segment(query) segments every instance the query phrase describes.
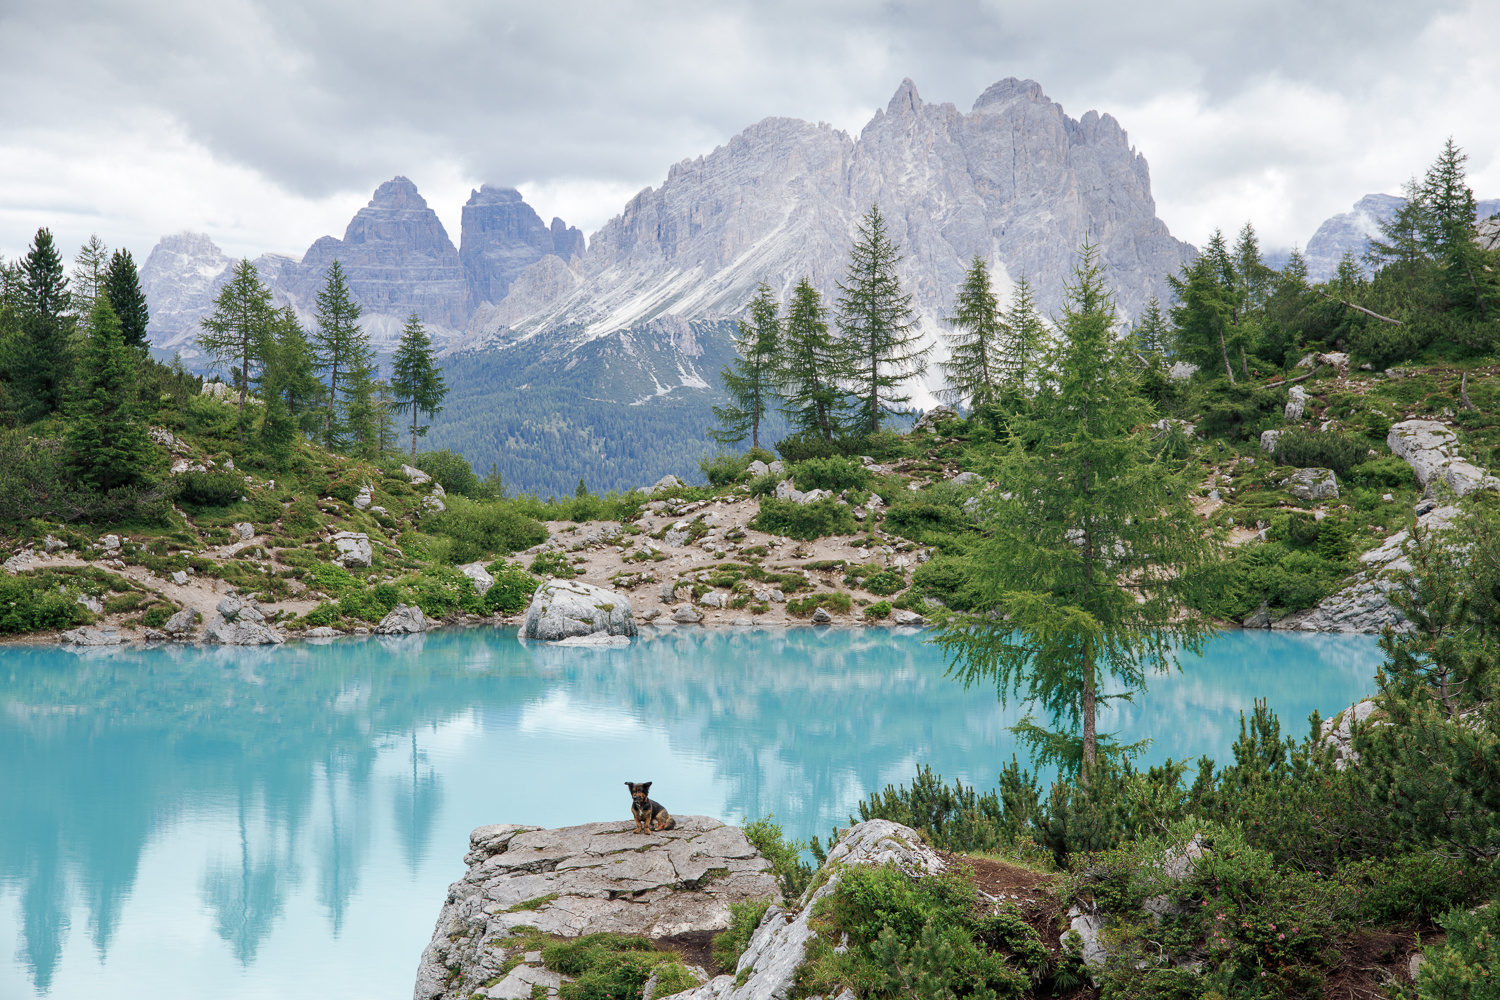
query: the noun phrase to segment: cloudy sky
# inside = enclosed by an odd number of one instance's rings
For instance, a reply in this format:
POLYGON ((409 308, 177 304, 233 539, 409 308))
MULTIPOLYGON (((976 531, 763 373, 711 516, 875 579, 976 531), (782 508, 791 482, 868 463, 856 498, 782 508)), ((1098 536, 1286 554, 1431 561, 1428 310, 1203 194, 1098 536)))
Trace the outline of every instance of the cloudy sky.
POLYGON ((413 178, 457 241, 459 210, 471 187, 487 182, 518 186, 545 219, 557 215, 591 233, 641 187, 660 183, 670 163, 707 152, 763 116, 798 116, 858 131, 907 76, 925 98, 968 107, 985 86, 1006 76, 1031 77, 1075 119, 1092 108, 1115 115, 1150 162, 1159 214, 1178 237, 1200 244, 1209 230, 1254 221, 1268 247, 1305 243, 1319 222, 1370 191, 1390 191, 1424 168, 1450 133, 1468 151, 1471 182, 1479 197, 1500 197, 1500 5, 1491 0, 1162 0, 1134 4, 1112 0, 955 0, 948 2, 577 0, 568 3, 362 0, 47 0, 0 0, 0 255, 17 256, 38 226, 49 225, 69 252, 93 232, 143 258, 161 234, 186 229, 208 232, 229 254, 300 253, 319 235, 338 234, 378 183, 399 172, 413 178))

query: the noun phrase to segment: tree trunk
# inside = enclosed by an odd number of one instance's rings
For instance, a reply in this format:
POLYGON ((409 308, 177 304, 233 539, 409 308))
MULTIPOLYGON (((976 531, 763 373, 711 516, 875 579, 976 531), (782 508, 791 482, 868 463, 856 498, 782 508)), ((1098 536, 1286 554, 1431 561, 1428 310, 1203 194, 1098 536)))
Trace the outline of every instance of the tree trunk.
POLYGON ((1233 375, 1232 366, 1227 353, 1227 345, 1224 338, 1222 329, 1218 333, 1221 346, 1221 352, 1229 381, 1232 386, 1236 383, 1233 375))
POLYGON ((418 409, 415 399, 412 402, 413 415, 411 453, 413 466, 415 466, 416 458, 416 446, 418 415, 418 409))
POLYGON ((1093 656, 1090 649, 1085 655, 1085 669, 1082 702, 1083 730, 1082 765, 1080 771, 1080 787, 1086 790, 1096 765, 1096 697, 1093 656))

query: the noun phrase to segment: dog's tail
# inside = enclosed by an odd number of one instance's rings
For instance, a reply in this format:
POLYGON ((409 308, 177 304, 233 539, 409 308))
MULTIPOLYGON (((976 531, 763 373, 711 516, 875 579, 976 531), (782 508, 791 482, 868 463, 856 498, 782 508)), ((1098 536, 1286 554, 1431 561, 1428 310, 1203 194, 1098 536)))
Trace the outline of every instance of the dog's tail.
POLYGON ((658 830, 671 830, 676 828, 676 822, 675 817, 668 819, 665 824, 658 827, 658 830))

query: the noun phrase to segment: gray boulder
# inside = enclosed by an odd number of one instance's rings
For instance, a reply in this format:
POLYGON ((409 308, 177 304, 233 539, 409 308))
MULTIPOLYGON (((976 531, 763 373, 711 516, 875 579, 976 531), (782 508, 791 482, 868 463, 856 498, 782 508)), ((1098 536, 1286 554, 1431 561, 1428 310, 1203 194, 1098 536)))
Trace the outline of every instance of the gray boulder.
POLYGON ((116 628, 112 626, 98 627, 87 627, 66 631, 61 634, 61 640, 66 643, 82 646, 99 646, 120 644, 123 640, 116 628))
POLYGON ((1277 440, 1284 432, 1279 430, 1271 429, 1262 432, 1260 439, 1260 446, 1261 450, 1269 454, 1274 454, 1277 440))
POLYGON ((511 824, 480 827, 472 832, 464 877, 450 886, 418 971, 414 1000, 467 1000, 481 988, 488 997, 530 997, 532 984, 556 987, 561 979, 537 967, 533 957, 506 947, 515 928, 527 926, 564 938, 607 932, 658 938, 719 931, 729 926, 730 904, 755 899, 780 899, 769 864, 736 828, 704 816, 678 816, 674 830, 636 834, 633 821, 602 822, 549 830, 511 824), (485 990, 482 983, 501 980, 485 990))
POLYGON ((1289 400, 1285 406, 1284 417, 1287 423, 1293 423, 1300 422, 1304 417, 1306 406, 1306 393, 1302 385, 1295 385, 1289 391, 1289 400))
POLYGON ((527 611, 520 632, 520 638, 553 641, 602 631, 612 635, 635 636, 638 632, 629 599, 621 593, 575 580, 548 580, 538 587, 527 611))
POLYGON ((1456 435, 1441 422, 1427 420, 1411 420, 1393 424, 1387 438, 1387 444, 1393 454, 1407 462, 1422 485, 1430 490, 1438 482, 1444 483, 1460 497, 1482 489, 1500 491, 1500 480, 1459 457, 1457 453, 1458 443, 1456 435))
POLYGON ((925 624, 923 616, 913 611, 905 609, 894 609, 891 614, 891 619, 893 623, 899 626, 913 627, 925 624))
POLYGON ((770 470, 769 466, 764 462, 757 459, 748 464, 747 471, 754 476, 760 476, 768 474, 770 470))
POLYGON ((832 623, 833 619, 829 612, 824 608, 820 606, 814 610, 811 620, 815 624, 827 624, 832 623))
POLYGON ((264 616, 253 600, 245 600, 236 595, 228 595, 217 604, 216 611, 225 621, 236 622, 259 623, 264 621, 264 616))
POLYGON ((1287 478, 1281 481, 1280 485, 1292 496, 1305 501, 1313 501, 1338 498, 1339 494, 1336 477, 1332 470, 1321 468, 1308 468, 1299 470, 1287 478))
POLYGON ((247 541, 254 537, 256 532, 252 524, 248 522, 238 522, 233 525, 234 529, 237 533, 241 541, 247 541))
POLYGON ((64 549, 68 548, 68 543, 49 534, 44 537, 44 549, 48 554, 64 549))
POLYGON ((385 616, 373 631, 380 635, 392 635, 422 633, 428 629, 429 625, 420 607, 414 605, 410 606, 399 602, 394 609, 385 616))
POLYGON ((3 564, 3 569, 13 575, 31 568, 35 560, 35 554, 32 549, 27 548, 6 559, 3 564))
POLYGON ((86 594, 80 594, 76 599, 75 603, 83 606, 92 613, 99 614, 103 612, 103 602, 97 598, 86 594))
POLYGON ((695 624, 701 622, 704 617, 702 613, 691 607, 685 605, 677 610, 672 616, 673 621, 680 624, 695 624))
POLYGON ((281 635, 261 622, 242 619, 230 621, 221 614, 217 614, 204 628, 203 636, 207 642, 229 645, 257 645, 280 644, 285 640, 281 635))
POLYGON ((960 473, 954 477, 953 482, 958 485, 978 485, 984 482, 983 477, 971 471, 966 471, 960 473))
POLYGON ((107 534, 100 539, 99 543, 101 548, 107 553, 114 553, 119 551, 122 547, 121 539, 117 535, 111 534, 107 534))
POLYGON ((185 635, 191 633, 196 623, 197 615, 192 609, 182 609, 171 616, 163 627, 163 631, 172 636, 185 635))
POLYGON ((367 568, 373 564, 373 551, 366 533, 360 532, 340 531, 333 535, 332 541, 337 551, 334 561, 348 568, 367 568))
POLYGON ((408 465, 402 464, 401 469, 402 473, 414 484, 423 484, 431 482, 431 476, 421 470, 408 465))
POLYGON ((369 509, 373 502, 373 488, 371 484, 366 483, 361 488, 353 502, 355 508, 361 510, 369 509))
POLYGON ((947 421, 958 419, 960 415, 954 407, 947 405, 938 405, 927 411, 915 422, 912 428, 912 432, 934 432, 940 423, 947 421))
POLYGON ((483 564, 479 562, 475 562, 458 567, 473 583, 475 590, 483 598, 494 583, 494 579, 488 572, 483 564))
POLYGON ((716 609, 722 609, 728 606, 728 600, 726 596, 716 591, 710 591, 702 596, 699 600, 699 604, 705 607, 716 609))
POLYGON ((173 583, 180 586, 184 586, 188 583, 189 577, 187 573, 179 570, 171 573, 170 577, 173 583))

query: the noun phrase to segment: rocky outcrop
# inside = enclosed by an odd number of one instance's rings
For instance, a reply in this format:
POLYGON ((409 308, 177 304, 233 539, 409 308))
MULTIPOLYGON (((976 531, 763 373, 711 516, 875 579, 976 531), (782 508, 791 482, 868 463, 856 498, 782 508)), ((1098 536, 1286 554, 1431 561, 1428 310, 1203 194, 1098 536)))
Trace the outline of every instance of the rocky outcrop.
POLYGON ((807 942, 815 935, 809 923, 815 904, 835 890, 843 870, 850 866, 894 864, 913 875, 935 874, 945 869, 942 859, 922 842, 916 831, 889 820, 866 820, 847 829, 830 851, 820 874, 792 912, 774 906, 767 911, 738 964, 734 975, 721 975, 702 987, 676 995, 682 1000, 778 1000, 790 994, 796 973, 804 958, 807 942))
POLYGON ((1481 489, 1500 491, 1500 480, 1458 456, 1458 437, 1443 423, 1431 420, 1408 420, 1391 425, 1386 442, 1391 451, 1410 465, 1419 482, 1431 493, 1436 483, 1444 484, 1460 497, 1481 489))
POLYGON ((477 562, 458 566, 461 572, 473 582, 474 588, 480 597, 484 597, 494 584, 494 579, 488 572, 483 563, 477 562))
POLYGON ((468 1000, 472 997, 529 997, 536 970, 518 966, 501 975, 510 958, 506 942, 515 927, 526 926, 563 937, 609 932, 658 938, 725 929, 729 923, 729 903, 780 897, 768 863, 749 843, 741 830, 704 816, 679 816, 675 830, 636 834, 634 821, 603 822, 550 830, 510 824, 481 827, 471 833, 466 875, 451 885, 419 967, 414 1000, 468 1000))
POLYGON ((1289 399, 1284 408, 1284 418, 1287 423, 1296 423, 1303 419, 1306 408, 1306 391, 1301 385, 1295 385, 1289 391, 1289 399))
POLYGON ((506 298, 516 277, 546 256, 553 255, 563 263, 584 254, 584 234, 555 217, 549 227, 515 189, 485 185, 473 192, 462 210, 460 257, 463 266, 472 310, 482 303, 499 303, 506 298))
POLYGON ((633 637, 639 633, 629 600, 624 594, 589 584, 571 580, 548 580, 539 586, 534 594, 519 633, 519 638, 555 641, 572 636, 585 636, 600 632, 610 635, 633 637))
POLYGON ((1314 501, 1338 498, 1339 492, 1336 478, 1332 470, 1320 468, 1307 468, 1298 470, 1279 483, 1290 495, 1304 501, 1314 501))
POLYGON ((215 615, 203 629, 203 637, 208 642, 229 645, 260 645, 279 644, 284 642, 284 637, 278 632, 259 621, 241 620, 228 620, 222 615, 215 615))
MULTIPOLYGON (((1358 261, 1369 248, 1370 240, 1379 236, 1379 225, 1392 219, 1405 203, 1405 198, 1386 194, 1368 194, 1355 203, 1351 212, 1336 215, 1324 221, 1308 241, 1303 255, 1309 282, 1327 281, 1335 275, 1339 264, 1347 253, 1358 261)), ((1484 219, 1500 210, 1500 200, 1478 201, 1476 218, 1484 219)))
POLYGON ((99 646, 120 644, 123 640, 117 629, 111 625, 99 628, 87 627, 66 631, 61 634, 61 640, 65 643, 82 646, 99 646))
POLYGON ((331 537, 337 552, 334 561, 347 568, 370 567, 373 561, 373 551, 366 533, 359 532, 339 531, 331 537))

